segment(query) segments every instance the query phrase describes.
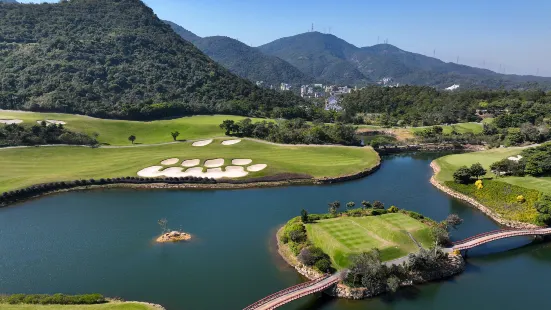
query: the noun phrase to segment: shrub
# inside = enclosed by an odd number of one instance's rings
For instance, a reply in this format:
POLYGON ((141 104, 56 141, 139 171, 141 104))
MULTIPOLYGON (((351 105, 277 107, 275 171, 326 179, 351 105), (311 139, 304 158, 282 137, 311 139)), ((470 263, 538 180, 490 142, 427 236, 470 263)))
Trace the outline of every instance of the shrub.
POLYGON ((383 214, 387 214, 388 212, 387 210, 381 209, 374 209, 371 214, 374 216, 382 215, 383 214))
POLYGON ((1 299, 10 304, 31 304, 54 305, 59 305, 98 304, 107 302, 103 296, 99 294, 73 295, 56 294, 52 295, 34 294, 24 295, 26 294, 14 294, 1 299))
POLYGON ((524 203, 526 200, 524 196, 522 195, 520 195, 516 197, 517 201, 517 202, 522 203, 524 203))
POLYGON ((417 220, 421 220, 425 218, 424 217, 422 214, 412 211, 408 211, 407 214, 409 216, 417 220))
POLYGON ((399 211, 399 209, 395 206, 391 206, 388 210, 389 213, 395 213, 399 211))
POLYGON ((325 258, 317 261, 314 266, 315 266, 315 268, 321 272, 328 273, 333 269, 331 263, 329 259, 325 258))

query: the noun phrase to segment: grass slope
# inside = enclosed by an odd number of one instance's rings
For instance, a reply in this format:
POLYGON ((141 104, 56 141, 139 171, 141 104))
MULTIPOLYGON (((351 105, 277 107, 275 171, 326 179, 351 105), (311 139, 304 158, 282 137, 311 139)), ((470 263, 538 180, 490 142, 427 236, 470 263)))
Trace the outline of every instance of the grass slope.
POLYGON ((190 142, 153 146, 118 148, 58 147, 42 147, 7 149, 0 149, 0 192, 11 190, 39 183, 68 180, 108 177, 135 176, 138 171, 146 167, 157 165, 164 159, 175 157, 181 159, 202 159, 224 158, 227 165, 231 159, 242 158, 251 158, 255 164, 268 164, 267 168, 260 172, 250 173, 248 177, 254 177, 284 173, 300 173, 318 177, 332 177, 355 173, 374 166, 379 162, 379 156, 370 148, 326 146, 283 146, 249 140, 230 146, 224 146, 219 143, 224 139, 217 139, 210 145, 203 147, 192 147, 190 142))
POLYGON ((36 309, 43 310, 71 310, 75 309, 82 310, 149 310, 158 309, 151 306, 144 304, 129 302, 109 302, 111 303, 92 305, 38 305, 18 304, 14 305, 8 304, 0 304, 0 309, 5 310, 32 310, 36 309))
POLYGON ((360 217, 342 217, 320 221, 316 223, 306 225, 309 238, 316 245, 329 255, 337 268, 346 268, 349 263, 349 254, 364 252, 374 248, 380 249, 384 261, 404 256, 419 249, 405 231, 409 232, 425 247, 429 247, 432 243, 429 228, 420 222, 404 214, 396 213, 378 216, 360 217))
MULTIPOLYGON (((68 129, 78 132, 83 132, 90 135, 95 132, 99 134, 98 142, 111 145, 129 145, 128 137, 134 134, 137 138, 136 142, 146 144, 163 143, 174 141, 170 132, 177 131, 181 132, 178 139, 183 140, 224 136, 224 132, 219 126, 225 119, 231 119, 236 121, 244 119, 244 117, 226 115, 198 116, 186 117, 168 120, 145 122, 137 121, 115 120, 101 119, 78 115, 55 113, 40 113, 0 110, 0 119, 20 119, 24 121, 23 125, 35 125, 37 121, 41 121, 47 119, 65 121, 68 129)), ((261 119, 251 119, 254 121, 261 121, 261 119)))

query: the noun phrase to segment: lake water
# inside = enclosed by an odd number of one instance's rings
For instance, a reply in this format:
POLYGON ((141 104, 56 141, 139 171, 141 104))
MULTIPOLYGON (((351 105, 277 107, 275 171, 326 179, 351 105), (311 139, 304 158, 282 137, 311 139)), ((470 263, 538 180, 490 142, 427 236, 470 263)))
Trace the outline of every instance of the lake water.
MULTIPOLYGON (((325 213, 329 202, 339 199, 343 205, 348 201, 379 200, 386 204, 419 212, 436 220, 442 220, 450 213, 458 213, 466 222, 451 236, 456 239, 499 228, 496 224, 477 210, 438 191, 428 181, 432 173, 429 163, 441 153, 387 157, 378 172, 362 180, 326 186, 307 186, 238 190, 201 190, 173 191, 103 190, 67 193, 43 198, 0 210, 0 293, 95 293, 162 304, 168 309, 240 309, 271 293, 303 281, 302 277, 280 259, 275 248, 274 233, 285 221, 299 214, 303 208, 312 213, 325 213), (195 239, 186 243, 160 245, 152 242, 160 232, 157 220, 166 218, 170 227, 191 233, 195 239)), ((317 294, 294 302, 281 309, 463 309, 471 307, 489 309, 546 308, 548 304, 546 281, 551 278, 551 247, 547 244, 530 245, 516 250, 502 251, 530 242, 525 237, 486 245, 471 252, 465 273, 450 280, 401 290, 398 294, 362 301, 337 300, 317 294)))

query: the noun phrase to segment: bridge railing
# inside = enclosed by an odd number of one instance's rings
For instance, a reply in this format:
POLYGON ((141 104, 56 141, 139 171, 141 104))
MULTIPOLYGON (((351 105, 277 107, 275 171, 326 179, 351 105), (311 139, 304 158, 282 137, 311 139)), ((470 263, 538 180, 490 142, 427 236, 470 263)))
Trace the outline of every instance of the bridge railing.
POLYGON ((514 229, 499 229, 501 230, 496 230, 483 233, 472 236, 459 241, 452 242, 453 245, 459 245, 473 240, 491 235, 497 234, 505 232, 516 231, 522 231, 524 230, 514 229))
POLYGON ((325 290, 326 289, 337 282, 338 282, 338 278, 334 281, 330 282, 325 285, 305 291, 295 295, 292 295, 277 303, 272 306, 272 310, 283 305, 290 302, 308 295, 325 290))
POLYGON ((292 286, 280 291, 274 293, 252 304, 245 308, 243 309, 246 310, 250 310, 255 309, 259 306, 273 300, 290 293, 296 291, 300 290, 307 287, 314 285, 328 278, 329 276, 330 275, 325 275, 321 277, 311 281, 302 283, 292 286))
POLYGON ((460 250, 472 248, 493 241, 510 237, 530 235, 546 235, 551 234, 551 229, 546 230, 538 229, 529 229, 525 230, 512 230, 505 234, 497 234, 493 237, 488 239, 482 239, 478 242, 476 242, 468 246, 464 246, 460 245, 454 246, 453 249, 460 250))

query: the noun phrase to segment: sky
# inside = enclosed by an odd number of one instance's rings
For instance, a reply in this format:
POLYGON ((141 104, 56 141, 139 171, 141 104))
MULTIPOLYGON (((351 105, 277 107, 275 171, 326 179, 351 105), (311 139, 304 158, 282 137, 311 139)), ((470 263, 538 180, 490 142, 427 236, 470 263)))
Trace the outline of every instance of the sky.
MULTIPOLYGON (((316 31, 329 32, 359 47, 373 45, 388 39, 388 43, 407 51, 433 56, 447 62, 456 62, 458 57, 460 64, 486 68, 500 73, 551 76, 551 17, 551 0, 422 0, 418 1, 406 0, 379 1, 367 0, 280 0, 276 1, 256 0, 143 0, 160 18, 172 21, 200 36, 223 35, 237 39, 251 46, 258 46, 280 38, 294 35, 308 31, 313 23, 316 31)), ((19 2, 44 2, 22 0, 19 2)))

